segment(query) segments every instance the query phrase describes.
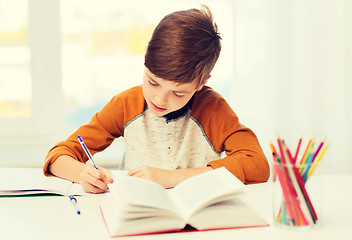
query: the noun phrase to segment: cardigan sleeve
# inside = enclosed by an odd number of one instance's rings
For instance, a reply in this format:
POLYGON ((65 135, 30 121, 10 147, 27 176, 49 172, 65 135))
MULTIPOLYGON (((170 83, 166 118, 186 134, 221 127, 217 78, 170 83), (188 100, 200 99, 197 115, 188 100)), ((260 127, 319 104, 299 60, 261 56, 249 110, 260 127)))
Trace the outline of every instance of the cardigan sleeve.
POLYGON ((89 150, 92 155, 105 149, 112 143, 115 138, 123 136, 125 124, 137 114, 143 110, 144 106, 144 98, 143 98, 141 86, 137 86, 117 95, 110 100, 99 112, 94 115, 88 123, 83 125, 64 141, 57 143, 48 153, 45 160, 43 171, 46 176, 51 176, 49 169, 50 164, 54 162, 60 155, 68 155, 79 161, 84 163, 89 160, 77 139, 78 134, 82 137, 89 150))
POLYGON ((270 169, 269 164, 256 136, 252 130, 246 127, 239 122, 239 118, 225 100, 217 93, 207 86, 197 94, 192 109, 194 116, 201 124, 206 135, 216 151, 225 153, 227 157, 209 162, 207 165, 214 168, 225 167, 243 182, 247 184, 252 183, 258 183, 267 181, 270 175, 270 169))
POLYGON ((258 183, 267 181, 270 175, 269 165, 267 160, 262 150, 256 137, 253 132, 249 129, 243 128, 243 129, 236 131, 228 137, 224 143, 224 149, 226 154, 225 158, 209 162, 207 166, 211 166, 214 168, 218 168, 224 166, 238 178, 243 182, 247 184, 252 183, 258 183))

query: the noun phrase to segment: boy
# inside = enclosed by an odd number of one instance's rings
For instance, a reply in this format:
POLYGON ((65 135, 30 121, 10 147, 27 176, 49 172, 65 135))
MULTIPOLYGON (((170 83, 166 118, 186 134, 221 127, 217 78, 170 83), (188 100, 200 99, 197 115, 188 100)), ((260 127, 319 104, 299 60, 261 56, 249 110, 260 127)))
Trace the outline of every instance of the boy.
POLYGON ((53 175, 80 183, 87 192, 97 193, 104 192, 113 180, 110 172, 103 168, 96 169, 84 163, 88 160, 76 137, 81 135, 92 155, 107 148, 115 138, 123 136, 125 141, 128 175, 152 180, 167 188, 173 187, 185 179, 200 173, 224 166, 244 183, 254 183, 266 181, 269 176, 269 165, 254 133, 240 123, 237 116, 223 98, 213 90, 205 85, 211 76, 210 74, 219 56, 221 48, 220 37, 209 9, 203 10, 192 9, 168 14, 157 26, 148 45, 145 56, 145 71, 142 85, 124 91, 113 98, 86 124, 82 126, 65 141, 57 143, 48 153, 44 167, 44 175, 53 175), (225 151, 227 156, 220 160, 220 154, 225 151))

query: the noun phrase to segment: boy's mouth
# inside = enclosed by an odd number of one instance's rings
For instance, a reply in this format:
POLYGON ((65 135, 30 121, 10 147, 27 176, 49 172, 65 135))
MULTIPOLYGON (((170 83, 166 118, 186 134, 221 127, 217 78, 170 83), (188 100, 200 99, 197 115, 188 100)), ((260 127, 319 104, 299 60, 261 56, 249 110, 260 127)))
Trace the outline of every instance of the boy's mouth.
POLYGON ((153 103, 151 101, 152 108, 157 112, 162 112, 166 110, 165 108, 161 108, 157 106, 153 103))

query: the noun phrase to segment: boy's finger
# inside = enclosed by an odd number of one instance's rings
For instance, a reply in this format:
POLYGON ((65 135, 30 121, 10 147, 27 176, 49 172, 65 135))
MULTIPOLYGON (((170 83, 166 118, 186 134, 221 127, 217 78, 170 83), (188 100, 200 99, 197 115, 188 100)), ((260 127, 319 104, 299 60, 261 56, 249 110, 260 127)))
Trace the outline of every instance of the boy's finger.
POLYGON ((128 176, 132 176, 136 174, 142 170, 139 168, 134 169, 130 170, 127 174, 128 176))
POLYGON ((100 193, 105 191, 107 189, 102 189, 95 186, 86 182, 83 186, 84 190, 89 193, 100 193))
POLYGON ((99 179, 95 177, 88 172, 86 172, 81 175, 81 184, 83 183, 85 185, 90 185, 91 187, 98 188, 104 191, 107 189, 107 184, 99 179))
POLYGON ((134 173, 133 177, 144 178, 145 178, 145 175, 143 173, 139 172, 135 174, 134 173))
POLYGON ((106 183, 113 183, 114 181, 113 177, 110 175, 108 175, 106 179, 107 179, 106 183))
POLYGON ((104 175, 104 179, 106 183, 113 183, 114 180, 112 174, 109 170, 102 168, 101 170, 104 175))
POLYGON ((114 180, 112 176, 113 175, 108 174, 104 174, 104 178, 101 180, 103 181, 107 184, 115 182, 114 181, 114 180))
POLYGON ((106 176, 102 170, 94 168, 95 167, 91 167, 88 172, 91 176, 104 182, 105 182, 106 176))

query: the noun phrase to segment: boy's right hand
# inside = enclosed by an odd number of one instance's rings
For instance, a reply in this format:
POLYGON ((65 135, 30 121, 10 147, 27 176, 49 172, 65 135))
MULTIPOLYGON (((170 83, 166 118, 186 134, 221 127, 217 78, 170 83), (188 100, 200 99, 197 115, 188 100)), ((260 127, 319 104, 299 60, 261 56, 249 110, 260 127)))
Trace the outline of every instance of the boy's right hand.
POLYGON ((98 168, 100 169, 93 168, 95 167, 86 164, 83 170, 80 174, 80 180, 79 182, 83 188, 85 192, 92 193, 102 193, 106 191, 109 183, 113 183, 113 179, 112 175, 110 171, 101 167, 98 168))

